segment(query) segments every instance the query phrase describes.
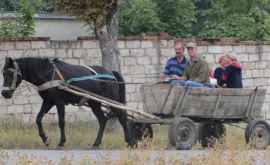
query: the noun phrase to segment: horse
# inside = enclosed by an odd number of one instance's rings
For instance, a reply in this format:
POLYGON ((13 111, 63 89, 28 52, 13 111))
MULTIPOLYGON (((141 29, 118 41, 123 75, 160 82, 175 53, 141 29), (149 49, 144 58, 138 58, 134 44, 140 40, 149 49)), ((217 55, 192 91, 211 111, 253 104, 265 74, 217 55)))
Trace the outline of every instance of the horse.
POLYGON ((66 141, 65 130, 65 105, 71 104, 74 105, 79 105, 83 102, 91 108, 99 123, 99 127, 96 139, 92 147, 96 148, 101 144, 104 131, 107 120, 113 116, 117 117, 124 130, 125 141, 127 142, 129 146, 133 146, 134 144, 129 130, 127 114, 123 111, 114 107, 109 107, 111 111, 108 114, 101 110, 101 103, 93 100, 81 98, 82 97, 63 90, 59 89, 59 82, 65 82, 82 89, 124 104, 126 103, 124 79, 121 74, 115 71, 109 71, 101 66, 93 66, 75 65, 69 64, 55 58, 53 59, 37 57, 25 57, 14 59, 6 57, 4 66, 2 71, 4 80, 3 83, 3 89, 1 93, 3 97, 7 99, 11 98, 17 87, 21 84, 22 80, 26 81, 38 87, 38 93, 42 99, 42 103, 41 108, 36 117, 36 123, 38 127, 38 132, 41 139, 47 147, 50 143, 49 139, 44 130, 42 124, 42 119, 46 113, 48 113, 53 106, 56 106, 58 117, 58 125, 60 129, 60 140, 57 147, 63 147, 66 141))

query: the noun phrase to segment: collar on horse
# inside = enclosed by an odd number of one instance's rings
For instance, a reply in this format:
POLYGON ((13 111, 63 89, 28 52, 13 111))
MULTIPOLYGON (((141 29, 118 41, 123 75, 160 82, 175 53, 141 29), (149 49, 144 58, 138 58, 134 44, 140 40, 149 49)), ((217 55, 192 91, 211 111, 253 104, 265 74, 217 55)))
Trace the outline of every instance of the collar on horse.
POLYGON ((62 74, 55 64, 53 60, 49 60, 53 67, 53 71, 52 80, 44 83, 38 86, 38 91, 43 91, 52 88, 57 87, 64 83, 68 83, 68 84, 72 82, 82 81, 87 80, 96 80, 102 78, 114 80, 116 80, 116 78, 111 74, 99 74, 92 68, 88 66, 83 66, 85 67, 90 70, 90 71, 94 73, 94 75, 83 76, 79 77, 74 77, 67 80, 66 81, 64 77, 62 74), (57 75, 59 79, 58 78, 57 80, 55 75, 57 75))

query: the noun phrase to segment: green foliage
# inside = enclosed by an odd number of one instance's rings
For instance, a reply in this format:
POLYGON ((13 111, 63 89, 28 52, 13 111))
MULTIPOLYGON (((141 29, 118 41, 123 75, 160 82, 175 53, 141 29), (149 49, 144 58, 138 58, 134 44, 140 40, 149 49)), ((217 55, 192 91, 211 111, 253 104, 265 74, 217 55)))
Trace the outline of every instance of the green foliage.
POLYGON ((253 19, 245 15, 238 14, 234 14, 227 17, 222 20, 224 21, 216 22, 213 21, 205 22, 204 26, 199 33, 198 36, 209 38, 231 37, 234 37, 242 39, 254 39, 256 34, 256 27, 255 23, 253 19))
POLYGON ((7 20, 6 21, 2 21, 0 25, 0 37, 16 37, 17 35, 16 25, 13 21, 7 20))
POLYGON ((13 12, 18 9, 20 2, 20 0, 1 0, 0 3, 0 11, 7 12, 13 12))
POLYGON ((201 20, 200 28, 197 35, 201 37, 211 38, 230 37, 236 37, 242 39, 251 39, 255 37, 256 31, 254 19, 248 15, 236 12, 234 14, 230 9, 230 11, 225 7, 226 5, 225 1, 220 0, 213 4, 212 4, 211 8, 206 9, 200 11, 201 18, 207 18, 206 20, 202 21, 201 20))
POLYGON ((197 34, 199 36, 211 38, 230 37, 234 37, 239 38, 245 40, 264 40, 269 39, 269 34, 268 34, 270 30, 265 21, 269 16, 267 9, 269 2, 268 0, 241 0, 237 1, 229 0, 217 0, 206 9, 202 9, 199 13, 201 18, 207 18, 199 23, 200 29, 197 34))
MULTIPOLYGON (((35 11, 39 13, 50 13, 54 12, 55 8, 55 1, 53 0, 28 0, 30 4, 34 7, 35 7, 35 11)), ((0 11, 5 12, 16 12, 20 7, 20 0, 1 0, 0 3, 0 11)))
POLYGON ((0 26, 0 37, 25 37, 33 35, 35 32, 34 16, 35 8, 36 7, 27 0, 21 0, 19 8, 16 13, 16 20, 12 21, 13 20, 2 21, 1 25, 0 26))
POLYGON ((56 9, 55 4, 55 0, 41 0, 39 10, 36 12, 41 13, 51 13, 55 12, 55 7, 56 9))
POLYGON ((157 13, 156 14, 157 7, 155 3, 151 0, 137 0, 132 2, 124 4, 120 10, 120 33, 126 35, 136 35, 145 32, 160 32, 164 30, 165 28, 165 24, 161 22, 157 13))
POLYGON ((116 13, 118 5, 118 0, 75 0, 56 0, 56 5, 60 11, 62 11, 70 15, 75 16, 79 19, 83 20, 85 22, 90 25, 93 23, 97 29, 101 27, 106 24, 110 23, 111 21, 112 16, 116 13))
MULTIPOLYGON (((134 35, 149 32, 166 32, 173 36, 180 37, 190 37, 194 36, 210 38, 230 37, 234 37, 246 40, 270 40, 270 18, 269 14, 270 10, 270 0, 164 0, 125 0, 120 9, 120 32, 124 35, 134 35)), ((120 0, 86 0, 55 0, 40 0, 41 2, 38 12, 43 13, 51 12, 55 11, 55 4, 60 9, 68 14, 73 15, 84 21, 90 26, 93 22, 98 28, 109 22, 112 16, 117 10, 120 0)), ((11 11, 18 10, 20 0, 0 0, 0 11, 11 11)), ((11 33, 13 32, 6 27, 14 26, 10 22, 6 22, 3 29, 11 33)), ((35 4, 36 0, 28 0, 31 5, 35 4)))
POLYGON ((139 34, 145 32, 166 32, 174 36, 183 37, 187 37, 191 36, 192 32, 192 27, 195 22, 196 24, 196 15, 195 6, 192 1, 188 0, 165 0, 167 1, 159 0, 130 0, 129 3, 123 6, 120 11, 120 32, 125 35, 130 35, 139 34))
POLYGON ((209 38, 232 37, 238 38, 244 40, 270 40, 270 18, 269 14, 270 10, 270 0, 190 0, 152 0, 150 5, 149 1, 137 0, 129 0, 130 4, 141 4, 136 6, 128 5, 123 6, 120 23, 121 32, 125 35, 129 35, 138 34, 144 32, 156 32, 163 31, 168 33, 173 36, 180 37, 190 37, 192 36, 209 38), (151 9, 151 12, 143 12, 144 10, 148 10, 151 9), (152 16, 149 20, 148 14, 152 16))
POLYGON ((34 17, 34 9, 31 5, 28 0, 21 0, 20 8, 19 9, 17 13, 16 12, 17 18, 17 22, 18 26, 17 27, 17 31, 20 36, 29 36, 33 35, 35 31, 34 17))
POLYGON ((192 36, 192 27, 194 23, 196 23, 196 9, 194 4, 193 1, 189 0, 165 0, 167 1, 161 0, 154 0, 157 4, 158 8, 157 12, 161 21, 165 24, 164 32, 166 32, 170 34, 171 35, 179 37, 188 37, 192 36))

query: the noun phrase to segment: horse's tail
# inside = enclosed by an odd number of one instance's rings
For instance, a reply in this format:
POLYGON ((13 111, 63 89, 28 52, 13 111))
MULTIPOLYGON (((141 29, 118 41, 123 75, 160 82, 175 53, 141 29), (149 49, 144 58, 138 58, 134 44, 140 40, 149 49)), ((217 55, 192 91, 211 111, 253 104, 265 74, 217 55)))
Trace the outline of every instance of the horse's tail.
POLYGON ((124 81, 125 82, 123 77, 120 73, 116 71, 112 71, 113 74, 119 83, 119 94, 120 100, 119 100, 120 102, 125 104, 126 102, 126 89, 125 85, 124 81))

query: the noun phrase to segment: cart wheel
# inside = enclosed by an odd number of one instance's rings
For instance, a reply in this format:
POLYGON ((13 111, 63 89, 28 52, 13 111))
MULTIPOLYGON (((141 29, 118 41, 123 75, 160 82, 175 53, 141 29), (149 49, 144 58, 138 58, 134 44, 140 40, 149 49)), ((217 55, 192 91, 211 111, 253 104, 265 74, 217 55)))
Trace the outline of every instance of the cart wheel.
POLYGON ((192 149, 193 143, 194 145, 197 139, 197 131, 195 123, 190 119, 186 118, 176 118, 170 128, 169 133, 169 140, 171 145, 176 146, 177 149, 184 150, 192 149))
POLYGON ((258 149, 266 149, 269 144, 270 140, 270 131, 269 126, 267 122, 262 120, 256 120, 258 121, 253 121, 249 124, 248 125, 246 129, 247 129, 248 134, 247 143, 250 143, 253 148, 258 149))
POLYGON ((247 145, 249 142, 249 132, 250 126, 251 124, 249 122, 245 130, 245 139, 247 145))
POLYGON ((220 122, 213 122, 211 123, 200 123, 199 126, 199 138, 202 147, 213 147, 216 141, 217 140, 223 137, 226 131, 226 129, 224 125, 220 122))
POLYGON ((247 145, 249 142, 250 132, 251 128, 255 126, 255 124, 260 120, 251 120, 253 121, 249 122, 245 130, 245 138, 247 145))
POLYGON ((151 124, 139 123, 135 123, 132 128, 134 137, 137 139, 135 140, 140 140, 140 141, 144 139, 153 139, 153 130, 151 124))

